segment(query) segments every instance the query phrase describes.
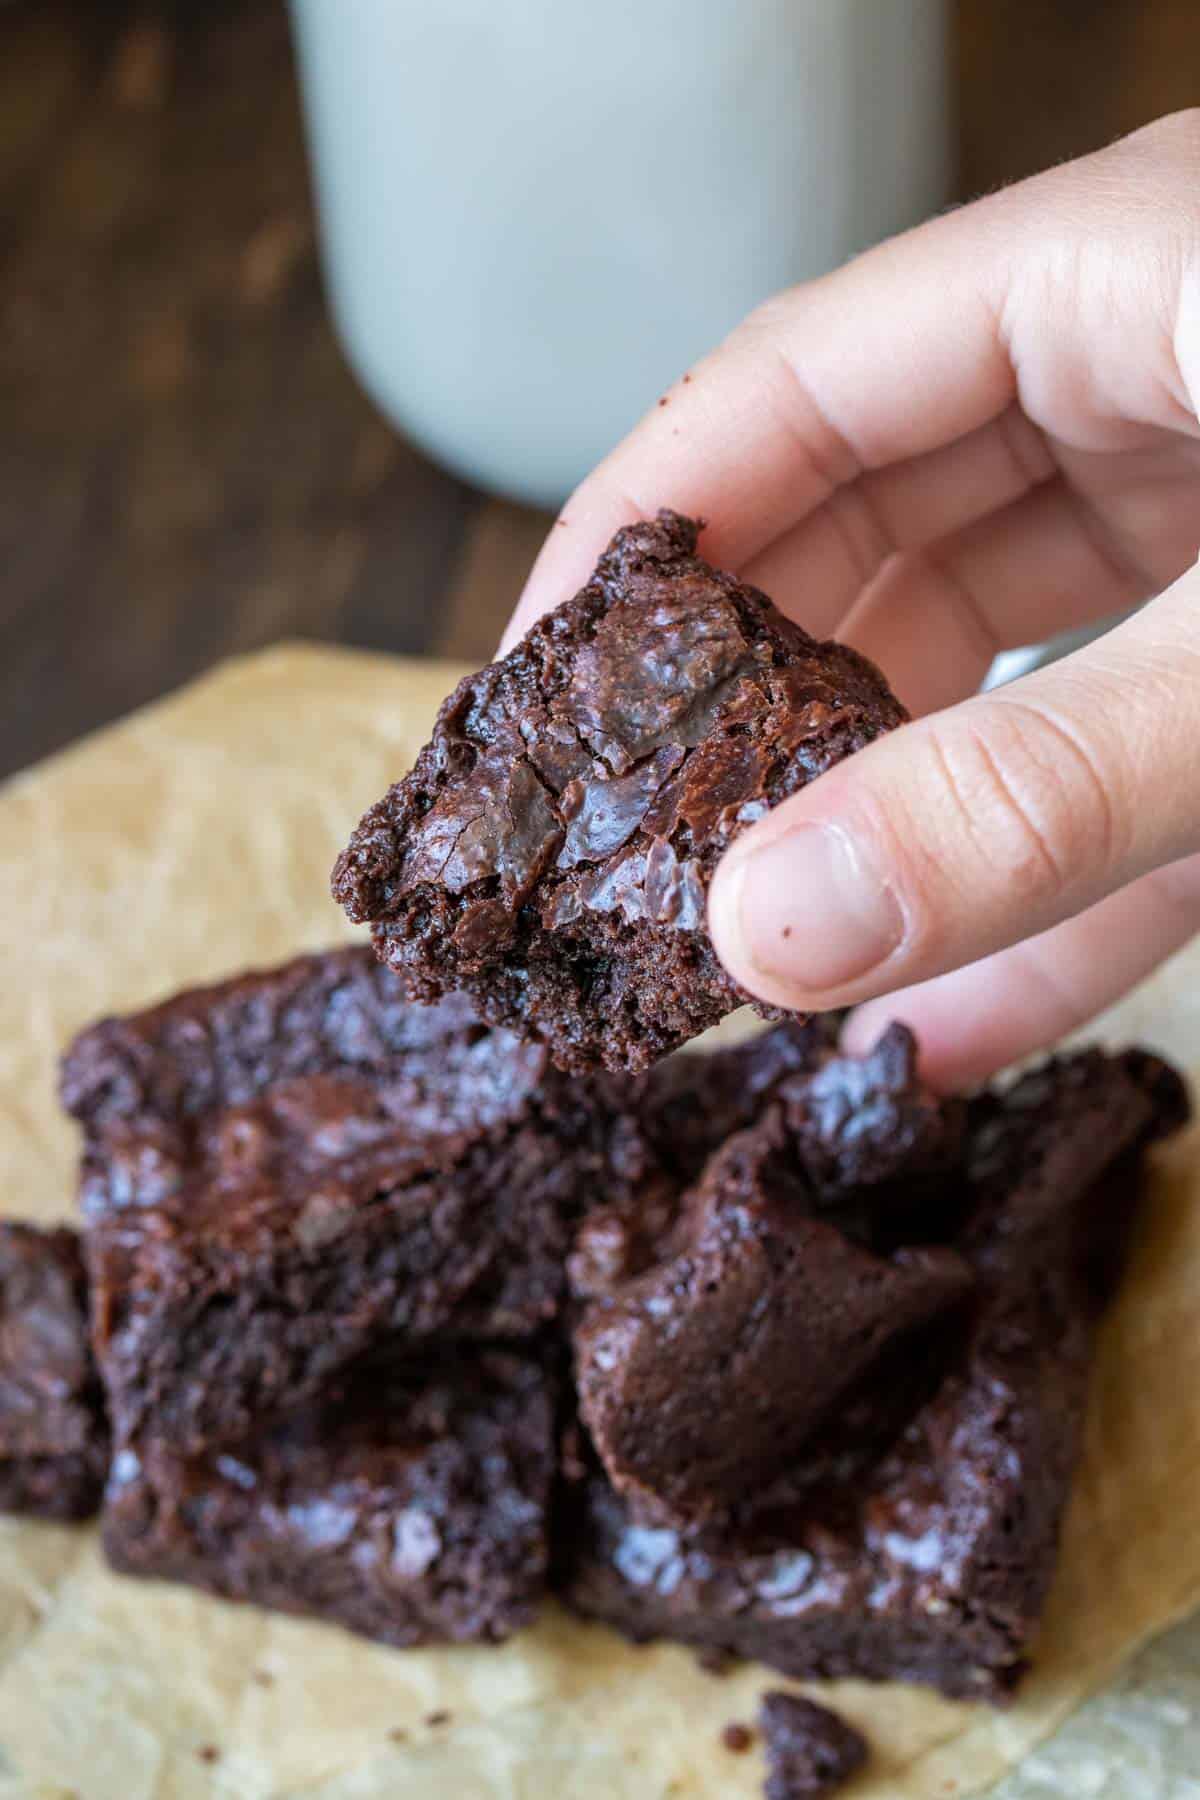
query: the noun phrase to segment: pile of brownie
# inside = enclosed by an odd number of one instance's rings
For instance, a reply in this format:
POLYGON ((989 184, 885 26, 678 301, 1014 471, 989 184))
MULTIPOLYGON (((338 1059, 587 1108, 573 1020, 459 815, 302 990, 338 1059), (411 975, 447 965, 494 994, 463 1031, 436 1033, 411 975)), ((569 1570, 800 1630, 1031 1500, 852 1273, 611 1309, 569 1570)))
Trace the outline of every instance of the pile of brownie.
MULTIPOLYGON (((695 528, 670 516, 620 536, 585 591, 450 698, 416 771, 367 816, 338 867, 337 889, 393 967, 356 948, 299 958, 84 1030, 64 1058, 61 1097, 82 1130, 81 1233, 0 1226, 0 1505, 61 1520, 101 1510, 103 1542, 114 1567, 333 1621, 395 1645, 502 1640, 532 1620, 545 1593, 639 1641, 660 1637, 763 1662, 791 1677, 856 1675, 931 1683, 949 1695, 1002 1700, 1021 1676, 1050 1578, 1079 1438, 1095 1327, 1120 1275, 1147 1147, 1187 1117, 1183 1084, 1148 1052, 1076 1052, 966 1100, 938 1097, 921 1083, 912 1036, 894 1025, 866 1057, 842 1055, 831 1021, 782 1021, 737 1047, 661 1057, 739 1002, 704 933, 702 893, 720 850, 767 806, 904 716, 876 673, 847 651, 813 644, 761 599, 695 558, 695 528)), ((771 1714, 783 1770, 815 1754, 801 1704, 777 1697, 771 1714)))

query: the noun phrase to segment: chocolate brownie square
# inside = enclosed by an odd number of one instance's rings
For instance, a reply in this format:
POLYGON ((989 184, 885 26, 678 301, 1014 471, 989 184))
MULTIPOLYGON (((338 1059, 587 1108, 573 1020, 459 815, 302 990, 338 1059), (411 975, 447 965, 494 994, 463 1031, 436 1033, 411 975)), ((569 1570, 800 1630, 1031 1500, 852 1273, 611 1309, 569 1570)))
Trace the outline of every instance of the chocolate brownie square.
POLYGON ((666 511, 617 533, 585 588, 536 624, 508 656, 462 682, 441 708, 433 736, 410 773, 364 816, 333 871, 333 891, 353 921, 371 923, 378 952, 422 1001, 466 989, 489 1020, 544 1040, 564 1069, 639 1070, 715 1022, 745 1000, 715 957, 706 929, 706 889, 720 855, 747 824, 907 716, 876 668, 843 645, 815 642, 760 593, 697 557, 698 525, 666 511))
POLYGON ((82 1197, 93 1295, 94 1344, 118 1437, 129 1441, 152 1429, 182 1453, 247 1435, 261 1417, 294 1404, 383 1337, 527 1338, 554 1317, 563 1295, 566 1252, 584 1207, 639 1186, 643 1168, 637 1124, 620 1109, 612 1082, 605 1100, 557 1072, 542 1049, 481 1025, 461 997, 434 1008, 413 1007, 365 948, 316 956, 182 996, 128 1019, 105 1021, 79 1037, 64 1062, 63 1097, 86 1131, 82 1197))
POLYGON ((1184 1121, 1188 1102, 1175 1075, 1139 1051, 1112 1058, 1089 1052, 1056 1060, 970 1108, 963 1178, 967 1188, 952 1243, 974 1270, 977 1298, 965 1326, 947 1335, 938 1328, 910 1345, 906 1384, 892 1368, 885 1386, 868 1377, 777 1485, 691 1533, 641 1522, 598 1470, 576 1483, 563 1530, 574 1552, 563 1582, 569 1603, 641 1640, 663 1636, 761 1660, 791 1676, 892 1678, 929 1683, 956 1697, 1004 1700, 1021 1676, 1050 1581, 1085 1407, 1094 1326, 1117 1274, 1137 1201, 1142 1150, 1184 1121))
MULTIPOLYGON (((830 1057, 811 1071, 782 1078, 760 1118, 714 1153, 649 1268, 592 1299, 573 1334, 580 1412, 610 1479, 642 1519, 684 1523, 724 1511, 783 1472, 843 1395, 875 1364, 881 1382, 910 1335, 965 1301, 973 1286, 972 1269, 956 1251, 939 1245, 894 1247, 899 1226, 918 1232, 929 1223, 914 1208, 914 1191, 927 1192, 935 1170, 951 1173, 961 1142, 961 1109, 920 1087, 912 1034, 896 1025, 865 1058, 830 1057)), ((580 1232, 594 1271, 596 1219, 580 1232)), ((579 1280, 578 1247, 570 1271, 579 1280)))
POLYGON ((158 1443, 119 1447, 105 1496, 101 1534, 109 1561, 122 1572, 187 1582, 228 1598, 326 1619, 394 1645, 501 1640, 531 1621, 545 1585, 547 1509, 554 1470, 554 1404, 549 1380, 535 1362, 509 1353, 469 1347, 408 1362, 372 1363, 354 1370, 321 1398, 242 1443, 185 1460, 158 1443))
POLYGON ((763 1695, 758 1718, 766 1746, 768 1771, 763 1800, 821 1800, 822 1796, 833 1793, 861 1769, 867 1759, 868 1747, 864 1738, 833 1711, 800 1696, 776 1690, 763 1695))
POLYGON ((97 1507, 108 1459, 108 1437, 100 1391, 88 1346, 86 1283, 77 1235, 67 1228, 43 1230, 27 1223, 0 1222, 0 1510, 64 1521, 87 1518, 97 1507))

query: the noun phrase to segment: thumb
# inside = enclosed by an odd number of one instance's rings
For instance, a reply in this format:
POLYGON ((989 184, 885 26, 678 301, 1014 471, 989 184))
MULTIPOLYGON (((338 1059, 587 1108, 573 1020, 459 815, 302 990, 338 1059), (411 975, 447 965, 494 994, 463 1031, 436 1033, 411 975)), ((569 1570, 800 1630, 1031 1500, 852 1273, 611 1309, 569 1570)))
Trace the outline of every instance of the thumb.
POLYGON ((734 978, 764 1001, 812 1011, 867 999, 957 968, 1051 927, 1153 868, 1200 848, 1200 572, 1195 567, 1160 599, 1083 651, 1006 688, 903 727, 830 771, 741 837, 719 865, 710 890, 709 921, 716 950, 734 978))

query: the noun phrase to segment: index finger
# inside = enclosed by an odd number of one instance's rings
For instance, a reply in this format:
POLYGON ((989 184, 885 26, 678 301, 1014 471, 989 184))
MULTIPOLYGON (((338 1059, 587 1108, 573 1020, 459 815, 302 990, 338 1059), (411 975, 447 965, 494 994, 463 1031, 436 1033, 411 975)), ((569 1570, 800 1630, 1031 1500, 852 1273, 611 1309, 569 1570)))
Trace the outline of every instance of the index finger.
MULTIPOLYGON (((1188 251, 1196 243, 1195 174, 1200 164, 1200 111, 1161 120, 1113 146, 948 214, 878 247, 833 274, 769 301, 673 390, 576 491, 538 561, 505 642, 580 585, 615 528, 664 504, 709 521, 705 555, 737 571, 811 517, 843 483, 869 501, 867 471, 936 473, 953 501, 957 473, 932 454, 991 424, 1018 397, 1042 433, 1097 449, 1125 448, 1128 427, 1195 424, 1178 350, 1188 251)), ((788 608, 803 622, 803 593, 788 608)))
POLYGON ((1006 275, 1008 234, 996 225, 1000 197, 941 217, 867 253, 830 275, 785 293, 756 311, 723 344, 677 382, 632 432, 575 491, 552 529, 504 639, 507 649, 539 615, 582 586, 606 542, 619 527, 665 506, 706 520, 705 556, 736 571, 860 473, 924 453, 971 431, 1000 414, 1015 395, 1015 378, 998 324, 1006 275))

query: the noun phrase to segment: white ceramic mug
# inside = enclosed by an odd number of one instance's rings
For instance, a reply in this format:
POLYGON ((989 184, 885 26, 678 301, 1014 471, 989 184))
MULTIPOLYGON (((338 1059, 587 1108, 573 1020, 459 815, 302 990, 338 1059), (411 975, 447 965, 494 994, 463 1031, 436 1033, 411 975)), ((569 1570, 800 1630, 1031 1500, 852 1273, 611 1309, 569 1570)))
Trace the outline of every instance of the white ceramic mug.
POLYGON ((399 426, 472 483, 553 506, 679 373, 761 300, 938 209, 947 195, 946 0, 292 0, 331 301, 345 348, 368 389, 399 426))

